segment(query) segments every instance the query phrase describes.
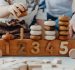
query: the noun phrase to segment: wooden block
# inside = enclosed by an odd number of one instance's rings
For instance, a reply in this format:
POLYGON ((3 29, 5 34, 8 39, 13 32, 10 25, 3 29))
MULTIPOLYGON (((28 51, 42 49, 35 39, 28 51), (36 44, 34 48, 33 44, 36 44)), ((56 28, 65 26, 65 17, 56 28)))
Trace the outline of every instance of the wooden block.
POLYGON ((37 70, 35 69, 40 70, 41 70, 42 67, 41 64, 31 63, 32 64, 28 64, 28 70, 37 70))
POLYGON ((22 65, 19 70, 27 70, 27 66, 26 65, 22 65))
POLYGON ((13 65, 16 66, 20 69, 18 70, 27 70, 27 64, 21 63, 13 65))
POLYGON ((22 39, 24 40, 18 39, 8 41, 10 42, 3 41, 5 40, 0 39, 0 45, 1 55, 6 56, 69 56, 69 52, 71 49, 75 49, 75 40, 64 41, 56 40, 51 41, 43 40, 36 41, 29 39, 22 39))
POLYGON ((57 68, 58 65, 56 64, 52 64, 52 68, 57 68))

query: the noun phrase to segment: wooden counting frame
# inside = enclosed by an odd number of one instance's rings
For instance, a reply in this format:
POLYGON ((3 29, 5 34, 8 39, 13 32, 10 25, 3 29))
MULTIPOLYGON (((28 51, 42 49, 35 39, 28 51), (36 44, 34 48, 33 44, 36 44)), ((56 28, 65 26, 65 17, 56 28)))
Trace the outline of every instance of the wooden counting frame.
POLYGON ((69 55, 69 51, 72 49, 75 49, 75 40, 63 41, 58 40, 48 41, 44 40, 34 41, 30 39, 26 39, 20 40, 22 39, 17 39, 15 40, 10 40, 10 42, 9 43, 3 40, 0 40, 0 50, 2 51, 2 55, 5 56, 68 56, 69 55))
POLYGON ((17 39, 6 41, 2 39, 0 39, 0 57, 1 55, 4 56, 69 56, 69 52, 71 49, 75 49, 75 40, 71 40, 63 41, 56 39, 57 40, 48 41, 44 39, 39 40, 35 41, 37 40, 25 39, 23 39, 23 34, 24 36, 23 31, 24 31, 23 28, 21 28, 20 33, 20 39, 17 39))
POLYGON ((34 41, 36 40, 27 39, 23 39, 23 30, 21 27, 20 38, 21 39, 18 39, 7 41, 0 39, 0 52, 2 52, 2 54, 0 55, 5 56, 69 56, 69 52, 71 49, 75 49, 75 40, 71 40, 65 41, 57 40, 49 41, 42 39, 43 40, 34 41))

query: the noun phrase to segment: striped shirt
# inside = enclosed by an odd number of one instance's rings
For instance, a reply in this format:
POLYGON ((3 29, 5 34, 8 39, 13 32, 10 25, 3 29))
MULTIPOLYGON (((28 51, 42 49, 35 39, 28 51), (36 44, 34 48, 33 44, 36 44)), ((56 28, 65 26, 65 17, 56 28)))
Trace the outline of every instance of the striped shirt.
POLYGON ((46 12, 53 16, 57 17, 61 15, 65 15, 70 16, 72 13, 72 4, 73 0, 40 0, 39 4, 40 8, 46 8, 46 12))

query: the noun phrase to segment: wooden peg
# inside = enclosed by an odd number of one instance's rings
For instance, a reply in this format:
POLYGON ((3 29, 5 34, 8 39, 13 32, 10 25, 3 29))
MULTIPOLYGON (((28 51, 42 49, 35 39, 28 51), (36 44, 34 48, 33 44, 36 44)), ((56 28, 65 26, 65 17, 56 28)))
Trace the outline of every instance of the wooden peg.
POLYGON ((20 39, 23 40, 24 36, 24 29, 22 28, 20 28, 20 39))
POLYGON ((0 48, 0 57, 2 57, 2 50, 0 48))

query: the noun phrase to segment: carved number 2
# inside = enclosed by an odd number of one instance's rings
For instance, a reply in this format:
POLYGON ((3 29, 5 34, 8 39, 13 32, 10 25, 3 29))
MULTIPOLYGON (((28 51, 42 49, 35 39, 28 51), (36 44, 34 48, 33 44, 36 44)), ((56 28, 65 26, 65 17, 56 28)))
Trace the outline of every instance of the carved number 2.
POLYGON ((19 53, 21 54, 25 53, 25 45, 23 44, 19 44, 19 53))

